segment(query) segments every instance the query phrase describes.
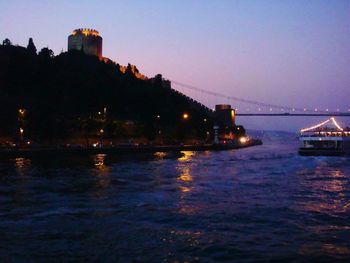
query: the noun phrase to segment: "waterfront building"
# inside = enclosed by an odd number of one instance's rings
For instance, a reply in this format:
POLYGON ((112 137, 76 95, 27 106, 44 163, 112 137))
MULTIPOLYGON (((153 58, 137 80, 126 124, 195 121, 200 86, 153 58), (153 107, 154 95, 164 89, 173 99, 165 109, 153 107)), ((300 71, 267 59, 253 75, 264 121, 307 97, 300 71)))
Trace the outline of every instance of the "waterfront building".
POLYGON ((218 136, 220 141, 231 141, 235 139, 237 139, 237 135, 244 135, 245 133, 244 128, 240 126, 236 126, 235 121, 235 110, 231 108, 231 105, 225 104, 220 104, 215 106, 214 119, 217 126, 217 130, 218 136))
POLYGON ((235 110, 231 108, 231 105, 224 104, 220 104, 215 106, 215 119, 217 123, 220 127, 225 127, 229 128, 235 126, 235 110))

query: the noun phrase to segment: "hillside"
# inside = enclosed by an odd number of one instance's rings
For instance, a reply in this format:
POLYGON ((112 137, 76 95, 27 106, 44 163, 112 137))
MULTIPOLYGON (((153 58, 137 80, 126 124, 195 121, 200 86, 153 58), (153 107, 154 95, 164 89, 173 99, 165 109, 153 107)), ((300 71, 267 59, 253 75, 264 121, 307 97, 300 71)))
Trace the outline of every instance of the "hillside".
POLYGON ((1 137, 19 138, 19 128, 25 128, 25 138, 36 140, 49 140, 88 137, 121 138, 132 138, 143 137, 151 140, 160 137, 170 140, 181 140, 185 138, 205 138, 207 130, 212 126, 211 119, 206 109, 188 98, 170 88, 170 83, 164 80, 161 75, 145 80, 135 77, 134 73, 135 69, 129 68, 125 69, 109 60, 101 61, 96 57, 86 55, 79 51, 67 52, 54 56, 52 51, 46 48, 37 53, 27 48, 12 45, 4 42, 0 47, 0 120, 1 124, 0 133, 1 137), (188 114, 189 118, 183 119, 184 112, 188 114))

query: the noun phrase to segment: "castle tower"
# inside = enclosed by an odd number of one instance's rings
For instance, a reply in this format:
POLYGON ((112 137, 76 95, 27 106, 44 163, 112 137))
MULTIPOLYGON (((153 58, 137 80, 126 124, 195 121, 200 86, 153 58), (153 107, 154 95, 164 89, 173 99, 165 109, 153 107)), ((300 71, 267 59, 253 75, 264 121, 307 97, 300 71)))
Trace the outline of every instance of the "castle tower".
POLYGON ((98 31, 93 29, 81 28, 82 29, 77 29, 73 31, 73 32, 68 38, 68 51, 73 50, 82 50, 83 48, 84 53, 102 58, 102 37, 100 36, 98 31))
POLYGON ((221 104, 215 106, 215 117, 216 121, 220 126, 225 127, 231 127, 235 126, 235 110, 231 108, 231 105, 221 104))

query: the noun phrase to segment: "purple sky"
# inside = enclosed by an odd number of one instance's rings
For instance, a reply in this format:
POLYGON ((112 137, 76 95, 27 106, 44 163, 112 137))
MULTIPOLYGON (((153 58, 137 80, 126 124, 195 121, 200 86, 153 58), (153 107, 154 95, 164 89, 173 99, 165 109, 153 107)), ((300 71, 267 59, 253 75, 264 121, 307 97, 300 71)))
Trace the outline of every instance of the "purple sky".
MULTIPOLYGON (((131 63, 137 65, 141 72, 148 76, 160 73, 165 77, 205 89, 243 98, 275 104, 312 108, 348 111, 350 105, 350 1, 259 1, 203 1, 91 1, 34 1, 0 0, 0 39, 8 38, 15 44, 26 45, 29 37, 33 38, 38 49, 47 46, 57 54, 62 50, 67 51, 67 37, 74 28, 89 27, 97 29, 104 39, 103 55, 123 64, 131 63)), ((239 121, 250 128, 296 130, 325 118, 287 119, 283 118, 240 118, 239 121)), ((208 104, 219 103, 221 100, 211 100, 203 94, 190 94, 208 104)), ((338 119, 350 126, 350 118, 338 119)), ((237 105, 233 107, 247 108, 247 105, 237 105)))

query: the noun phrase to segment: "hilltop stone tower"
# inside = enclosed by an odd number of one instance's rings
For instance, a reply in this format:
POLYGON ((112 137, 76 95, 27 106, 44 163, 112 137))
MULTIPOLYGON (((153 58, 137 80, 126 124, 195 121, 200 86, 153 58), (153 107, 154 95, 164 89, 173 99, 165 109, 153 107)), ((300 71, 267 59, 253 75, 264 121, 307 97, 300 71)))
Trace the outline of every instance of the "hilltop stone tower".
POLYGON ((68 40, 68 51, 73 50, 83 50, 85 54, 97 56, 101 59, 102 59, 102 38, 97 30, 85 28, 81 28, 73 31, 71 35, 69 35, 68 40))

